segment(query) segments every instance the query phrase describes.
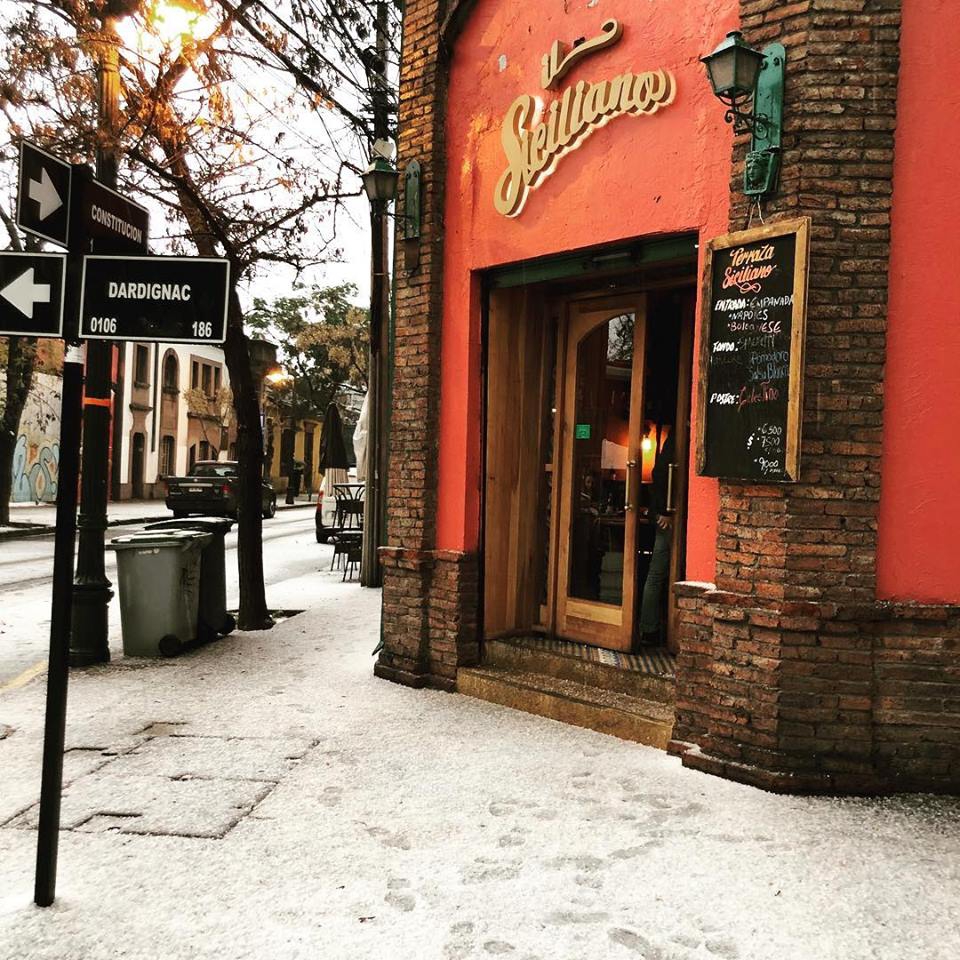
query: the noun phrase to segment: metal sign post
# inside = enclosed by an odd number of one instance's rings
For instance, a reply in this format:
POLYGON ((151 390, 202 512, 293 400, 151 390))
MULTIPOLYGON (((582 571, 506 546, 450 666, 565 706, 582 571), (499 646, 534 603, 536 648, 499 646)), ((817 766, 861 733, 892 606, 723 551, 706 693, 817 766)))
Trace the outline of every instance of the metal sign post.
POLYGON ((225 340, 229 291, 229 260, 209 258, 83 255, 91 249, 147 250, 148 210, 92 179, 86 167, 69 165, 24 141, 21 146, 17 223, 23 230, 68 247, 68 254, 0 254, 0 333, 31 336, 64 336, 66 341, 61 414, 61 438, 50 631, 50 643, 34 899, 38 906, 49 906, 55 900, 74 589, 74 568, 82 423, 84 354, 78 338, 219 344, 225 340))
POLYGON ((55 899, 66 717, 69 644, 71 622, 80 444, 83 366, 83 349, 74 343, 65 350, 61 418, 61 437, 51 612, 49 666, 48 671, 34 901, 38 906, 49 906, 55 899))
POLYGON ((48 671, 34 900, 38 906, 49 906, 55 899, 66 718, 69 648, 71 628, 75 539, 76 532, 83 386, 83 351, 76 339, 82 260, 83 233, 77 215, 70 217, 70 251, 65 267, 65 289, 61 304, 67 316, 61 411, 61 436, 51 608, 49 666, 48 671))

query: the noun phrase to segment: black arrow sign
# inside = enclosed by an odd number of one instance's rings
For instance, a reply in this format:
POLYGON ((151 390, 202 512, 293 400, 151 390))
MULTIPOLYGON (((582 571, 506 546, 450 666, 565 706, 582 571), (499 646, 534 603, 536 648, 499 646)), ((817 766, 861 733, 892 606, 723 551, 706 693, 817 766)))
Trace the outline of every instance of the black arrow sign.
POLYGON ((0 335, 46 336, 57 337, 62 336, 65 269, 66 256, 62 254, 22 253, 6 251, 0 254, 0 335))
POLYGON ((95 339, 198 343, 221 343, 225 340, 229 285, 229 261, 223 259, 190 257, 135 257, 85 256, 81 295, 80 338, 95 339))
POLYGON ((72 177, 72 166, 27 141, 21 141, 16 223, 25 231, 63 246, 67 246, 68 227, 72 177))

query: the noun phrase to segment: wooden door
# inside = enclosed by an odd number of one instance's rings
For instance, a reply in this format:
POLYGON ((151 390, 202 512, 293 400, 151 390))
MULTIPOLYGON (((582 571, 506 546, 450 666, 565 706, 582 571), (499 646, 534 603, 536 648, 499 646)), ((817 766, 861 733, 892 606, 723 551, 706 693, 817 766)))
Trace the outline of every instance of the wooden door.
POLYGON ((635 603, 635 577, 640 451, 642 427, 646 297, 638 294, 628 298, 575 302, 570 305, 561 386, 559 514, 556 584, 556 631, 560 636, 616 650, 631 650, 635 603))

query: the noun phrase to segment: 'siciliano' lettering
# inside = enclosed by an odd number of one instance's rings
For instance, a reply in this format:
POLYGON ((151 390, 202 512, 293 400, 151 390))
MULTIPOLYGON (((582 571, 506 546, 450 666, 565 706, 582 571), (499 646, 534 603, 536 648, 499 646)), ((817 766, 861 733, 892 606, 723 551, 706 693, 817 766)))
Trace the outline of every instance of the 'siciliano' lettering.
POLYGON ((676 94, 676 81, 669 71, 658 70, 639 73, 626 72, 608 80, 595 83, 582 81, 568 88, 538 116, 537 102, 531 95, 520 95, 508 109, 502 125, 501 138, 508 165, 497 185, 494 201, 497 211, 507 217, 519 216, 530 191, 552 173, 563 156, 574 150, 595 130, 621 115, 649 116, 673 102, 676 94))

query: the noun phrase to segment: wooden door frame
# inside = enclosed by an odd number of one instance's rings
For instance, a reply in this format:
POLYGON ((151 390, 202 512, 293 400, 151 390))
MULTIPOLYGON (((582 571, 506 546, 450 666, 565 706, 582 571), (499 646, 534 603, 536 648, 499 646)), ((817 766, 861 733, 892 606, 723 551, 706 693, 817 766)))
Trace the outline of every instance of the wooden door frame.
POLYGON ((555 447, 562 465, 554 496, 557 520, 554 573, 555 593, 555 622, 557 631, 576 640, 623 651, 631 650, 635 614, 637 525, 639 481, 636 470, 641 460, 640 444, 642 431, 637 426, 642 423, 646 338, 647 293, 637 293, 581 299, 568 304, 563 340, 565 345, 564 363, 558 385, 559 444, 555 447), (576 347, 607 318, 631 312, 635 317, 629 421, 631 425, 627 455, 627 485, 629 496, 625 504, 623 592, 620 606, 568 596, 570 529, 572 518, 573 421, 576 415, 576 347))
POLYGON ((668 650, 674 654, 678 653, 677 628, 678 613, 675 596, 675 586, 681 576, 681 566, 685 569, 686 562, 687 522, 687 498, 689 482, 690 456, 690 423, 693 383, 693 357, 697 294, 696 285, 678 288, 686 291, 691 298, 689 305, 684 304, 680 322, 677 393, 677 402, 675 418, 675 449, 677 453, 677 468, 674 521, 668 584, 667 642, 668 650))
MULTIPOLYGON (((548 636, 564 636, 558 629, 557 602, 559 536, 561 528, 559 513, 560 491, 565 479, 563 460, 561 453, 563 439, 561 414, 563 409, 568 324, 571 310, 582 305, 604 309, 611 303, 619 303, 656 290, 689 288, 696 292, 697 274, 693 272, 661 279, 645 277, 618 287, 615 294, 601 293, 596 289, 560 292, 542 288, 544 325, 548 327, 553 324, 555 367, 552 425, 553 437, 551 461, 544 466, 552 472, 552 493, 549 506, 548 562, 546 572, 546 604, 541 609, 541 622, 532 629, 548 636)), ((486 477, 486 459, 489 311, 489 298, 493 288, 484 276, 480 298, 481 320, 481 373, 482 393, 480 430, 481 436, 481 477, 486 477)), ((688 435, 692 388, 692 341, 695 323, 681 334, 678 424, 688 435), (686 406, 687 416, 679 419, 682 404, 686 406), (688 373, 684 381, 684 366, 688 373)), ((487 572, 485 568, 486 513, 486 482, 481 484, 480 496, 478 637, 481 645, 487 639, 483 621, 487 572)), ((686 463, 678 466, 682 483, 676 498, 683 510, 683 523, 678 525, 678 538, 686 534, 686 505, 690 450, 687 436, 686 463)), ((672 628, 675 612, 672 597, 680 552, 676 539, 672 553, 669 588, 671 592, 669 615, 672 628)), ((544 344, 545 350, 550 337, 545 329, 544 344)))

